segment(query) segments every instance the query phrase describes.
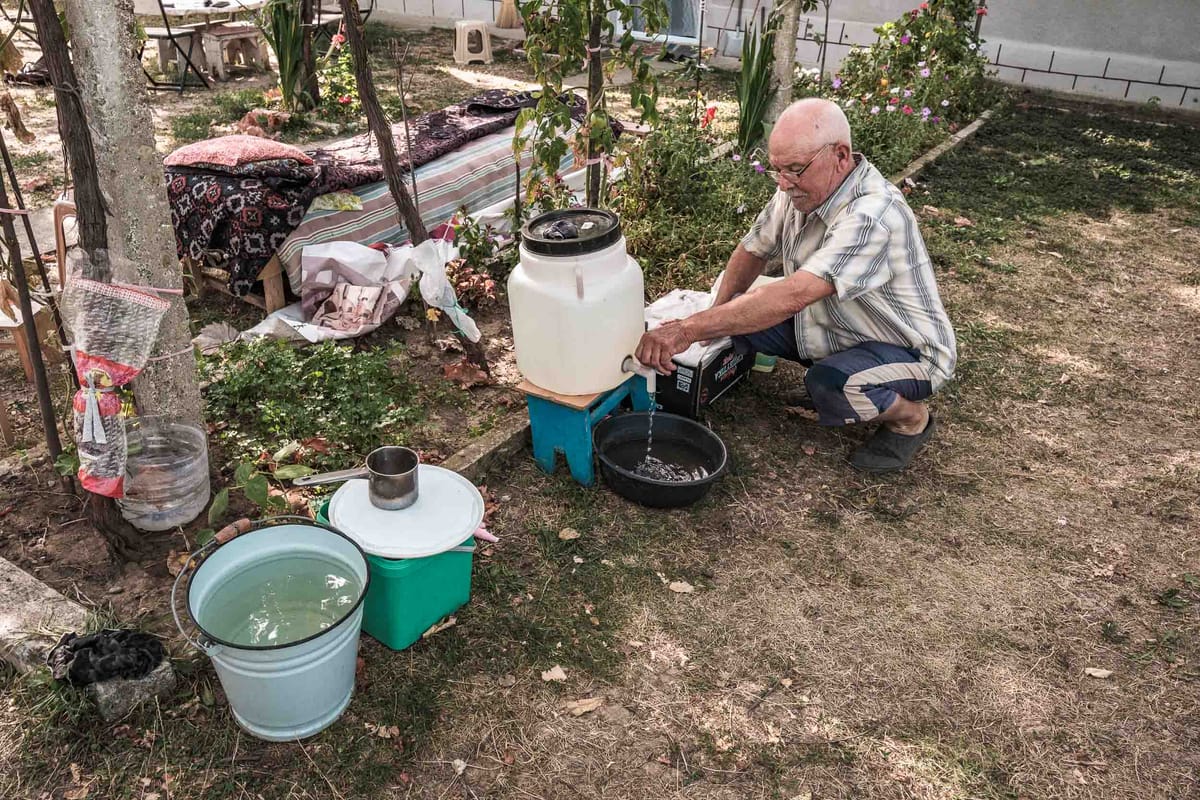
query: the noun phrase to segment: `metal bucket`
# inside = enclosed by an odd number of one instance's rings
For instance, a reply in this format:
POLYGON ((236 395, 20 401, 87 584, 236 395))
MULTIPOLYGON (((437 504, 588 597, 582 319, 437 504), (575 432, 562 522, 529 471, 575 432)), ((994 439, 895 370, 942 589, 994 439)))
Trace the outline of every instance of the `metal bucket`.
POLYGON ((245 519, 226 527, 188 559, 172 589, 172 608, 177 626, 188 642, 211 658, 235 719, 248 733, 268 741, 296 740, 315 734, 334 722, 349 704, 354 687, 356 660, 369 573, 366 555, 357 544, 333 528, 302 517, 286 517, 252 523, 245 519), (308 554, 338 561, 354 575, 362 588, 349 611, 325 629, 305 639, 280 645, 243 645, 224 641, 206 631, 206 612, 221 588, 240 572, 275 559, 308 554), (178 615, 176 593, 185 575, 190 575, 186 599, 187 614, 202 635, 192 639, 178 615))

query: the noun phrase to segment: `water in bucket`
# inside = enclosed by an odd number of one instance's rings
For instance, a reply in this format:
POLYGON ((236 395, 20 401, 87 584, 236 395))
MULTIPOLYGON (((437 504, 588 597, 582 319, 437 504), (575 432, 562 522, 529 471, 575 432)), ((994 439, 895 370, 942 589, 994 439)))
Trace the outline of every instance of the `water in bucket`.
POLYGON ((203 627, 214 637, 234 645, 279 646, 304 640, 330 627, 353 610, 362 589, 361 583, 345 563, 306 554, 289 556, 255 564, 232 575, 215 589, 211 603, 204 611, 203 627))

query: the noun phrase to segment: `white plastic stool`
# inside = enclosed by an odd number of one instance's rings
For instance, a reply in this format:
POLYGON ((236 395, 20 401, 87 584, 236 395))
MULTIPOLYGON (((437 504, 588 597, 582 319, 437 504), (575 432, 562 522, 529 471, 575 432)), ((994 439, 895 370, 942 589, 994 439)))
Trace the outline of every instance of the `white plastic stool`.
POLYGON ((490 40, 490 36, 486 22, 479 20, 458 20, 455 24, 455 39, 454 58, 457 64, 467 64, 478 61, 488 65, 493 62, 490 40), (476 32, 479 38, 479 42, 472 42, 472 36, 476 32))

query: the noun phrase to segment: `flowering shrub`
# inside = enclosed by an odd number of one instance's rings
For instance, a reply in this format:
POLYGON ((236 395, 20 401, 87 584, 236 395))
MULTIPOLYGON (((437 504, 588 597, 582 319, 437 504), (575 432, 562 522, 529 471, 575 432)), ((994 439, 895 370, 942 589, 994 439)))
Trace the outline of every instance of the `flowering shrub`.
POLYGON ((757 153, 716 155, 717 136, 712 131, 712 121, 718 113, 707 108, 697 121, 685 110, 664 114, 659 126, 643 140, 623 137, 616 159, 626 172, 623 178, 610 184, 606 206, 620 215, 629 251, 643 269, 647 296, 653 298, 673 288, 707 289, 728 260, 730 253, 776 188, 764 173, 763 157, 757 153))
POLYGON ((320 104, 322 115, 328 118, 349 119, 360 117, 363 108, 359 99, 352 54, 345 45, 345 36, 340 32, 332 37, 330 49, 321 66, 318 76, 318 84, 320 92, 320 104))
POLYGON ((985 77, 987 61, 979 52, 980 41, 974 31, 977 8, 973 0, 930 0, 876 29, 880 39, 868 48, 855 48, 849 53, 833 83, 837 98, 885 107, 899 94, 902 104, 916 109, 929 108, 932 112, 924 118, 951 116, 957 120, 972 116, 988 104, 985 77), (951 110, 938 114, 938 108, 951 110))
POLYGON ((995 102, 997 91, 986 80, 986 59, 978 53, 980 41, 974 31, 975 19, 981 9, 974 0, 930 0, 876 29, 880 39, 868 48, 856 48, 849 53, 838 73, 822 84, 817 68, 796 70, 795 97, 823 96, 841 104, 851 123, 856 149, 864 153, 885 175, 896 171, 955 127, 995 102))

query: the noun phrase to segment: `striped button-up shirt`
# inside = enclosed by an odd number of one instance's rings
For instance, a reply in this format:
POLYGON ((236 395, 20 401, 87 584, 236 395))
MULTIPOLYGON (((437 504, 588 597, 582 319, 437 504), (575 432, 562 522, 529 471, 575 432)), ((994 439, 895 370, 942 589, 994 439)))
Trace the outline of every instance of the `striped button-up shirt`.
POLYGON ((781 257, 787 276, 800 269, 832 283, 837 292, 806 307, 794 318, 796 339, 801 359, 818 360, 866 341, 881 341, 917 351, 936 391, 953 373, 956 360, 955 335, 940 298, 932 266, 914 216, 900 191, 860 154, 855 154, 856 168, 821 206, 807 215, 795 209, 786 191, 777 191, 741 243, 750 254, 769 260, 781 257))

